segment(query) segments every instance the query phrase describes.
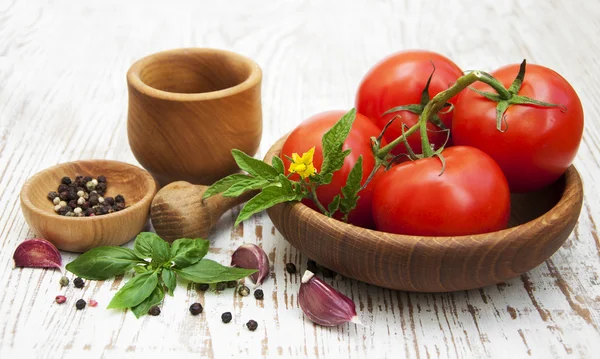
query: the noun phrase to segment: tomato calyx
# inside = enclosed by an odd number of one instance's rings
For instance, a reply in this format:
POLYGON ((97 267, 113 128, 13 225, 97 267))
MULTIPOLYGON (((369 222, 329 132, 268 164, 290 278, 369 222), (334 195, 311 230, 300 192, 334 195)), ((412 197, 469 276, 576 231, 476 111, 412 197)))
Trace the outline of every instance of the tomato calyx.
MULTIPOLYGON (((433 76, 436 70, 434 63, 431 60, 430 62, 433 68, 431 73, 421 94, 420 103, 416 104, 403 105, 394 107, 384 112, 381 116, 383 116, 394 113, 402 111, 407 111, 418 115, 422 114, 427 104, 431 99, 429 91, 430 84, 433 76)), ((448 129, 443 122, 437 113, 432 116, 430 120, 434 125, 442 130, 446 130, 448 129)), ((443 107, 448 109, 440 113, 445 114, 451 112, 454 106, 450 103, 445 103, 443 107)), ((390 122, 394 120, 395 118, 390 121, 386 127, 387 128, 390 122)))
POLYGON ((518 74, 507 90, 500 82, 491 75, 484 72, 480 72, 484 75, 480 80, 492 87, 497 93, 486 92, 470 87, 469 89, 492 101, 497 102, 496 113, 496 127, 498 131, 505 132, 508 128, 505 112, 512 105, 530 105, 549 108, 559 107, 563 113, 568 109, 563 105, 550 103, 541 101, 524 96, 518 95, 525 77, 526 67, 526 60, 524 59, 520 66, 518 74))

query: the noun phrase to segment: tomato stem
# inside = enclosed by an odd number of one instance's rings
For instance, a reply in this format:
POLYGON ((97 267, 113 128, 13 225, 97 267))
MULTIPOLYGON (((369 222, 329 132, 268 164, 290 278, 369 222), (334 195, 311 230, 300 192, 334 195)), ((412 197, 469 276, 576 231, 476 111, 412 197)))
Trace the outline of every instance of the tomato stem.
POLYGON ((308 185, 310 199, 311 199, 322 213, 329 217, 331 217, 331 215, 327 209, 322 205, 318 198, 316 193, 316 189, 313 183, 310 183, 312 184, 308 185))

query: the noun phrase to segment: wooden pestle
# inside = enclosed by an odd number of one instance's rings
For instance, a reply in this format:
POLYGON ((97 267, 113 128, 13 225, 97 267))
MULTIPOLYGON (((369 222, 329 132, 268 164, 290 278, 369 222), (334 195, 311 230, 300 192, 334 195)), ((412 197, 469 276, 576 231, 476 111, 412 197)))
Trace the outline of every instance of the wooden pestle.
POLYGON ((201 198, 209 186, 196 185, 183 181, 178 181, 169 184, 158 191, 151 204, 151 218, 152 224, 157 234, 166 241, 171 242, 180 238, 207 238, 211 230, 215 226, 219 219, 227 210, 248 200, 258 193, 257 191, 250 191, 238 197, 223 197, 220 193, 204 200, 201 198))

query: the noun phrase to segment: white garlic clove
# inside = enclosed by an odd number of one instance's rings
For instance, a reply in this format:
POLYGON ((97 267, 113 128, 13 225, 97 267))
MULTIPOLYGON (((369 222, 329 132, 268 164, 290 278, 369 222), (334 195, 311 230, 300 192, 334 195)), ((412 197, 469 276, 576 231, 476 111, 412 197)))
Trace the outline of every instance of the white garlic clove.
POLYGON ((349 298, 317 277, 312 272, 307 270, 303 275, 298 298, 300 306, 307 317, 314 323, 324 326, 334 326, 350 322, 361 324, 357 316, 354 302, 349 298))
POLYGON ((269 260, 267 254, 261 248, 254 244, 242 244, 232 255, 231 265, 237 267, 248 269, 257 269, 258 271, 250 276, 253 282, 258 285, 262 284, 269 274, 270 269, 269 266, 269 260))

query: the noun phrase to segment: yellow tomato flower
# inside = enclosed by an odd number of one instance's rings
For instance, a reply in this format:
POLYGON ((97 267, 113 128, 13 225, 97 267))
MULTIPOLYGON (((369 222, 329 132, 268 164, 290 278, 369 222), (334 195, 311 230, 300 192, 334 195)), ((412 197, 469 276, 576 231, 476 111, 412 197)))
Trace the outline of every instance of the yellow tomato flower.
POLYGON ((304 153, 301 157, 296 153, 293 153, 292 156, 293 163, 290 164, 288 171, 291 173, 298 173, 302 179, 315 175, 317 171, 316 170, 313 164, 313 159, 315 148, 316 147, 312 147, 309 151, 304 153))

